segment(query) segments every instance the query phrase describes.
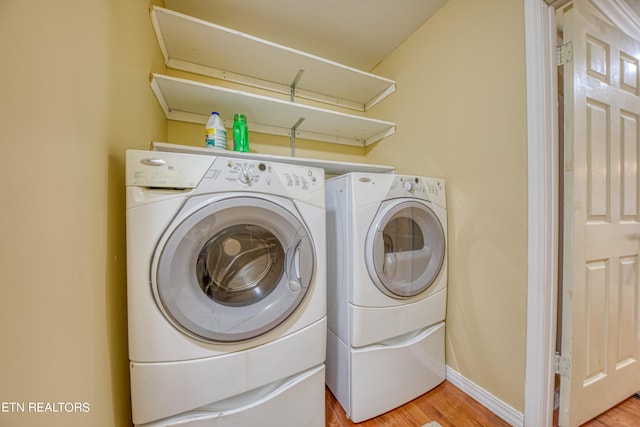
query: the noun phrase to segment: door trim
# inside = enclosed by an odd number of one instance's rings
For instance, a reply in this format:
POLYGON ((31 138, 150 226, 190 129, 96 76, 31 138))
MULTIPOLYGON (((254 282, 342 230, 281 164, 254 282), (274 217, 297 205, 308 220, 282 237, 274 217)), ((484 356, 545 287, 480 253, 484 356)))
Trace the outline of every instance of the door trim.
POLYGON ((556 33, 555 24, 555 10, 542 0, 524 0, 527 115, 528 176, 528 253, 526 355, 524 401, 524 427, 552 426, 554 403, 554 360, 556 336, 558 229, 558 160, 557 88, 555 58, 556 33))

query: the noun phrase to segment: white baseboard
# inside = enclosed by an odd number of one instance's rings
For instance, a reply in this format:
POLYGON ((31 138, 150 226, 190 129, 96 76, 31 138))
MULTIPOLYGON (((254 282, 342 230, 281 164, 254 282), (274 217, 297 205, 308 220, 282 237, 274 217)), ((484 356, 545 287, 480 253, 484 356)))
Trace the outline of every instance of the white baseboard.
POLYGON ((487 391, 463 376, 459 373, 446 365, 446 380, 458 388, 512 426, 517 427, 522 427, 524 424, 524 414, 518 411, 506 403, 497 398, 487 391))

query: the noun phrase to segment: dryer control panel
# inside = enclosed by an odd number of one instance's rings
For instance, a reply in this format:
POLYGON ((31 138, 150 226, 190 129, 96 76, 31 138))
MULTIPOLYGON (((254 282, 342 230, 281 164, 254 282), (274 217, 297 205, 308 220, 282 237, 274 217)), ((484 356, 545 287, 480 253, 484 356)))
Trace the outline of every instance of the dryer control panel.
POLYGON ((411 194, 427 194, 436 196, 443 190, 443 186, 441 182, 437 180, 421 178, 422 177, 403 176, 399 176, 400 186, 406 191, 411 194))
POLYGON ((395 175, 388 192, 387 198, 408 197, 414 197, 435 202, 441 205, 445 205, 445 188, 444 181, 440 179, 405 175, 395 175))

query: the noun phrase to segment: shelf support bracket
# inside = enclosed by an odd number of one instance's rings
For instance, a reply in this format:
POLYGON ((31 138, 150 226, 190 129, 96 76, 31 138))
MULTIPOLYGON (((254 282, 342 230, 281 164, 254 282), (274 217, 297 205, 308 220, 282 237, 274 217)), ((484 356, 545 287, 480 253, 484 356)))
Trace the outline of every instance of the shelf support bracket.
POLYGON ((291 102, 295 102, 295 94, 296 88, 305 70, 301 69, 300 69, 297 74, 290 86, 290 100, 291 102))
POLYGON ((302 117, 298 119, 298 120, 293 126, 290 130, 290 143, 291 157, 295 157, 295 147, 296 131, 299 126, 305 119, 306 118, 302 117))

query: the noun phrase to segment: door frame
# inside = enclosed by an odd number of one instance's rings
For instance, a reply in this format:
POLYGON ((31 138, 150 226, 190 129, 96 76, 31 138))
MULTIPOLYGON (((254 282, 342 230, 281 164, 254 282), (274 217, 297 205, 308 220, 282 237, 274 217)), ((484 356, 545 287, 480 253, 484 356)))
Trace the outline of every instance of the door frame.
POLYGON ((556 34, 555 9, 543 0, 524 0, 526 81, 528 190, 528 250, 526 356, 524 400, 524 427, 552 426, 554 404, 555 358, 557 314, 559 220, 558 209, 559 204, 558 153, 558 133, 556 59, 556 34))
POLYGON ((555 10, 571 0, 524 0, 526 80, 527 106, 528 186, 528 270, 527 311, 524 426, 552 426, 554 403, 555 360, 558 293, 559 209, 559 153, 557 149, 559 142, 558 104, 556 58, 556 33, 555 10))

